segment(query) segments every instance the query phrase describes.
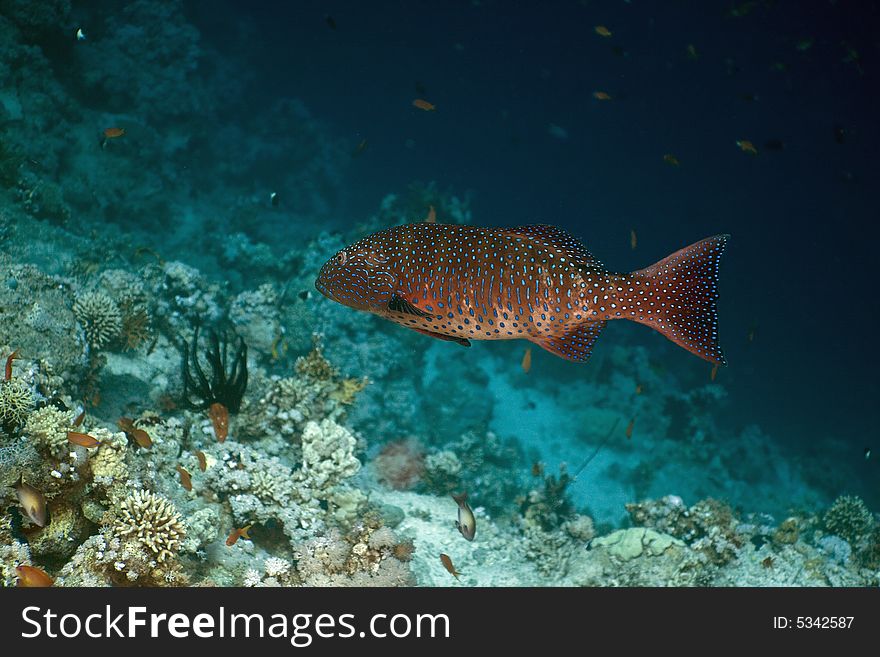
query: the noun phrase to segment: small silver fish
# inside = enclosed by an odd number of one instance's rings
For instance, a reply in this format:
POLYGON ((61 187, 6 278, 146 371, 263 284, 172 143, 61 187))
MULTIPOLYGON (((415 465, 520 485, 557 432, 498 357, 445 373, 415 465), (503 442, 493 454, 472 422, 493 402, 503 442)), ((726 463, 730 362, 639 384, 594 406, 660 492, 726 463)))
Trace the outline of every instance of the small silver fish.
POLYGON ((467 502, 467 493, 463 493, 459 495, 452 495, 453 500, 458 504, 458 518, 454 525, 466 540, 471 541, 474 539, 476 528, 476 520, 473 512, 467 502))
POLYGON ((870 458, 872 450, 868 447, 866 447, 864 451, 864 456, 866 461, 870 458))
POLYGON ((17 496, 22 508, 27 516, 33 523, 39 527, 45 527, 48 519, 46 503, 44 495, 34 487, 28 484, 23 482, 23 475, 14 486, 17 496))
POLYGON ((79 41, 83 41, 87 38, 82 28, 78 28, 75 35, 77 40, 79 41))

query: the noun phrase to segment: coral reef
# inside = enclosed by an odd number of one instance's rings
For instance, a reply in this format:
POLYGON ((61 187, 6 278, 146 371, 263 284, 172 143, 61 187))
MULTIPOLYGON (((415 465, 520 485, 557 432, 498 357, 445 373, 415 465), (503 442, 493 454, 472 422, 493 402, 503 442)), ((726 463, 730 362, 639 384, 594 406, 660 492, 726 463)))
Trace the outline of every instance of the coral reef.
POLYGON ((133 492, 125 498, 115 511, 116 515, 110 531, 110 535, 121 539, 124 546, 123 551, 136 551, 145 548, 151 552, 159 563, 176 554, 179 550, 186 531, 181 515, 168 500, 144 490, 133 492), (137 543, 134 548, 128 546, 129 543, 137 543))
POLYGON ((123 330, 122 314, 116 302, 106 294, 102 292, 88 292, 78 296, 73 306, 73 312, 84 331, 89 344, 96 349, 105 347, 118 338, 123 330))

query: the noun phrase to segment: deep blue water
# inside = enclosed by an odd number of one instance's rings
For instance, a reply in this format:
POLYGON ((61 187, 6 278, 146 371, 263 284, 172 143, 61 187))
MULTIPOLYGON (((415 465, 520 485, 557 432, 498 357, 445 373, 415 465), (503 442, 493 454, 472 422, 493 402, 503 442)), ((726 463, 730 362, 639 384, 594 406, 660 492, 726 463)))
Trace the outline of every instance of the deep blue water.
MULTIPOLYGON (((218 248, 228 227, 270 244, 279 253, 302 246, 324 229, 350 230, 376 212, 380 199, 417 181, 435 181, 439 189, 469 196, 476 224, 555 223, 582 238, 588 249, 615 271, 639 269, 694 241, 719 232, 732 234, 721 272, 720 337, 730 365, 717 375, 731 396, 717 411, 730 436, 755 423, 795 455, 863 475, 853 486, 877 509, 880 408, 875 341, 878 202, 880 6, 873 2, 779 0, 752 2, 669 1, 436 2, 200 1, 183 3, 187 20, 200 34, 195 55, 179 49, 174 3, 75 2, 68 23, 26 33, 47 59, 55 82, 89 113, 87 127, 74 105, 46 110, 49 125, 59 111, 67 123, 97 133, 109 124, 129 124, 129 135, 119 148, 78 163, 83 141, 57 139, 38 157, 73 189, 86 166, 121 166, 99 185, 124 189, 94 213, 171 248, 171 235, 197 267, 201 248, 218 248), (338 168, 310 206, 290 189, 302 175, 284 149, 296 150, 300 136, 268 108, 290 97, 301 102, 344 157, 326 160, 338 168), (170 203, 190 196, 196 217, 217 217, 219 229, 194 245, 170 203), (272 188, 284 199, 281 208, 244 220, 237 201, 247 193, 263 199, 272 188), (154 193, 150 176, 155 171, 181 188, 154 193), (437 105, 426 113, 411 105, 420 96, 437 105), (757 156, 737 148, 742 139, 755 143, 757 156), (79 44, 71 36, 80 24, 90 36, 79 44), (356 157, 348 156, 363 139, 368 147, 356 157), (611 95, 607 102, 593 98, 597 90, 611 95), (636 250, 630 246, 630 230, 639 236, 636 250), (144 179, 130 181, 132 166, 144 179), (610 38, 593 30, 607 25, 610 38), (674 154, 678 167, 663 160, 674 154)), ((707 381, 710 367, 682 352, 663 360, 671 375, 691 381, 707 381)), ((595 347, 603 351, 627 333, 655 346, 664 341, 641 326, 611 326, 595 347)), ((91 214, 91 195, 70 202, 91 214)), ((194 221, 193 236, 205 228, 194 221)))
MULTIPOLYGON (((732 395, 722 412, 733 427, 757 422, 777 439, 818 459, 827 438, 850 441, 852 460, 870 482, 877 480, 877 459, 864 462, 863 448, 878 445, 875 263, 878 166, 878 6, 867 2, 634 2, 328 2, 192 4, 190 15, 208 41, 224 55, 244 58, 257 73, 243 102, 257 108, 283 96, 296 97, 352 146, 367 138, 369 148, 349 166, 332 214, 344 226, 374 211, 377 198, 414 180, 436 180, 441 188, 472 192, 475 221, 485 224, 555 223, 582 237, 590 250, 615 270, 640 268, 695 240, 721 231, 733 234, 721 274, 720 335, 731 365, 719 375, 732 395), (410 105, 420 95, 437 105, 437 112, 423 112, 410 105), (752 157, 735 146, 740 139, 752 140, 760 153, 752 157), (564 128, 569 137, 560 140, 547 131, 550 123, 564 128), (596 25, 607 25, 613 36, 604 39, 593 31, 596 25), (667 152, 679 158, 678 168, 662 161, 667 152), (594 100, 597 89, 612 95, 611 102, 594 100), (638 232, 638 249, 630 249, 630 228, 638 232), (783 142, 782 151, 764 147, 770 139, 783 142), (857 61, 846 61, 848 46, 858 53, 857 61), (737 5, 745 16, 730 15, 737 5)), ((678 358, 669 367, 701 368, 695 359, 678 358)))

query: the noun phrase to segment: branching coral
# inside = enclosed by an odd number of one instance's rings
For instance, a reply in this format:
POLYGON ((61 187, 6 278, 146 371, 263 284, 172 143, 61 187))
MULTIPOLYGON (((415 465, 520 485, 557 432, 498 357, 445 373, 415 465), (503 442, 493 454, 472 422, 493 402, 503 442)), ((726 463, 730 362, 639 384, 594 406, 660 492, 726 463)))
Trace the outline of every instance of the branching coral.
POLYGON ((413 583, 413 577, 410 571, 411 543, 399 541, 392 530, 369 522, 362 523, 346 536, 334 529, 328 535, 310 540, 298 550, 296 568, 303 583, 309 586, 405 586, 413 583))
POLYGON ((25 422, 34 407, 35 402, 33 393, 30 387, 22 381, 16 378, 0 382, 0 426, 9 433, 25 422))
POLYGON ((39 447, 51 453, 69 445, 67 438, 67 432, 71 430, 74 417, 72 411, 63 411, 52 405, 48 405, 31 413, 24 426, 24 433, 39 447))
POLYGON ((635 525, 652 528, 685 541, 697 552, 703 555, 711 562, 717 565, 723 565, 735 559, 738 551, 747 542, 748 537, 739 531, 740 521, 728 504, 711 498, 700 501, 690 508, 686 507, 681 499, 675 496, 667 496, 659 500, 651 500, 625 505, 635 525))
POLYGON ((344 479, 354 475, 360 468, 360 462, 354 455, 356 440, 349 431, 332 420, 326 419, 319 422, 309 422, 305 427, 302 438, 303 460, 302 468, 298 473, 303 483, 313 490, 326 490, 338 484, 344 479))
POLYGON ((82 326, 89 344, 96 349, 103 348, 119 337, 123 327, 122 313, 114 300, 103 292, 88 292, 78 296, 73 306, 73 311, 77 319, 82 326))
POLYGON ((126 541, 134 541, 150 551, 160 563, 178 552, 186 532, 182 517, 172 503, 164 498, 141 489, 130 494, 120 505, 112 529, 112 534, 126 541))

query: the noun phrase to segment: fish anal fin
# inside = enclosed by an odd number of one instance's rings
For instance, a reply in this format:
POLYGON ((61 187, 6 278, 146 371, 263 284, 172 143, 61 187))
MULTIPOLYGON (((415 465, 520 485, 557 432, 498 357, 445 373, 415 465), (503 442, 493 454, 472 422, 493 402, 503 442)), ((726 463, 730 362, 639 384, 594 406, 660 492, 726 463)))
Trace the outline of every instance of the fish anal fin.
POLYGON ((417 307, 409 301, 398 295, 394 294, 389 301, 387 307, 390 312, 398 312, 419 317, 433 317, 432 314, 417 307))
POLYGON ((578 362, 585 362, 590 358, 594 344, 605 325, 606 321, 587 321, 579 324, 563 335, 559 336, 550 335, 533 338, 531 341, 548 351, 567 360, 578 362))
POLYGON ((408 327, 417 332, 441 340, 455 342, 460 345, 466 347, 471 347, 470 341, 464 338, 446 335, 424 329, 412 327, 408 327))
POLYGON ((565 253, 576 264, 585 267, 591 267, 604 270, 604 265, 588 251, 580 240, 557 226, 538 224, 532 224, 513 227, 506 229, 509 234, 524 237, 541 242, 558 251, 565 253))

